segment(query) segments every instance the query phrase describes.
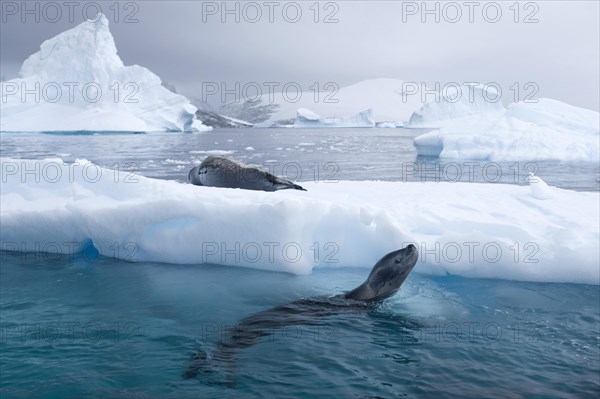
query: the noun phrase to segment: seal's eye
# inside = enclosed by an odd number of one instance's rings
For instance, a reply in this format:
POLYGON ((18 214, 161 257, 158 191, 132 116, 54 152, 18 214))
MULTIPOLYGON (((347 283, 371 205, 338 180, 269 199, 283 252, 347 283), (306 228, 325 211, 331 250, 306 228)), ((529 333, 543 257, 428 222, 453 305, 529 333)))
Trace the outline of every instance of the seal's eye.
POLYGON ((401 263, 401 259, 399 258, 395 258, 394 262, 396 263, 394 264, 399 264, 401 263))

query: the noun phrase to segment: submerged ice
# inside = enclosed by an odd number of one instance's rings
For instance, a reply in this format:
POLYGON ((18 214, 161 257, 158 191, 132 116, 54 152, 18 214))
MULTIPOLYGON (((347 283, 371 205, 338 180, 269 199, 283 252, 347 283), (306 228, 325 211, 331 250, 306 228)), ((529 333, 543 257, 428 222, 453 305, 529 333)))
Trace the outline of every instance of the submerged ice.
POLYGON ((69 253, 94 248, 101 255, 129 260, 190 264, 212 263, 302 274, 310 273, 314 267, 370 267, 384 254, 413 242, 422 253, 414 272, 536 281, 589 283, 599 284, 599 193, 578 192, 550 187, 538 178, 532 178, 530 186, 496 184, 346 181, 329 184, 302 182, 308 192, 286 191, 274 193, 194 186, 171 181, 152 179, 100 167, 85 160, 66 165, 59 159, 35 160, 3 159, 0 228, 2 249, 69 253))

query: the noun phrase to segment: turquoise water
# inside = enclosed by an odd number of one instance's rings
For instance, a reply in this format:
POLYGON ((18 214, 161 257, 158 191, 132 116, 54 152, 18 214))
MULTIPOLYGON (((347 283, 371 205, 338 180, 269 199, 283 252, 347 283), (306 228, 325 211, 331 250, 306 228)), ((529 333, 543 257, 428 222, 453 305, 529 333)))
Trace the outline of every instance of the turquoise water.
MULTIPOLYGON (((209 359, 220 339, 244 317, 302 298, 338 294, 363 282, 371 265, 358 269, 343 267, 315 269, 309 277, 213 265, 179 265, 124 262, 87 253, 70 256, 0 252, 0 398, 65 397, 139 398, 256 397, 324 397, 373 398, 418 397, 552 397, 597 398, 600 393, 600 285, 550 284, 421 275, 417 266, 398 294, 376 309, 330 315, 320 323, 275 329, 254 345, 235 351, 224 365, 209 359), (207 372, 186 381, 182 377, 196 354, 208 354, 207 372)), ((190 168, 215 150, 246 162, 275 166, 272 171, 296 180, 294 167, 282 174, 284 164, 300 166, 300 181, 333 179, 348 180, 430 181, 452 179, 455 165, 435 159, 417 159, 412 143, 415 132, 398 129, 341 129, 337 131, 277 129, 224 129, 202 134, 153 133, 132 135, 110 134, 65 135, 32 133, 0 133, 2 157, 23 158, 59 157, 69 162, 83 157, 103 166, 116 167, 151 177, 185 181, 190 168), (427 168, 424 180, 415 168, 427 168)), ((550 185, 579 190, 599 191, 598 164, 548 162, 528 163, 504 163, 491 166, 502 171, 501 179, 484 173, 489 163, 479 162, 461 176, 462 181, 521 184, 532 167, 550 185)))
POLYGON ((364 280, 368 269, 318 269, 307 277, 230 267, 131 263, 102 258, 91 262, 78 257, 23 254, 3 252, 0 273, 1 303, 1 397, 228 397, 414 397, 448 395, 463 397, 596 397, 600 389, 600 286, 594 285, 550 284, 424 276, 413 272, 398 294, 376 310, 341 314, 326 318, 320 326, 293 326, 277 330, 254 345, 235 352, 232 369, 215 368, 214 374, 184 381, 181 377, 199 347, 210 352, 226 330, 243 317, 303 297, 333 294, 352 288, 364 280))

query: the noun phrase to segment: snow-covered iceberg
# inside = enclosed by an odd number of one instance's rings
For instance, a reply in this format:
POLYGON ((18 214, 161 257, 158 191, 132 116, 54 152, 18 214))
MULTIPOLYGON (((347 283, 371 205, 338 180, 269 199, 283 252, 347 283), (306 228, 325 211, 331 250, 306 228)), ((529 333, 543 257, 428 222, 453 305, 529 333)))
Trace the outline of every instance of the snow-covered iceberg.
POLYGON ((495 147, 488 158, 501 159, 521 159, 536 160, 551 159, 575 161, 590 161, 597 162, 600 158, 600 113, 574 106, 555 100, 542 98, 536 103, 514 103, 509 106, 507 111, 504 115, 485 135, 497 139, 495 147))
POLYGON ((196 108, 184 96, 173 93, 161 85, 161 79, 146 68, 137 65, 125 66, 118 55, 116 46, 105 16, 100 14, 95 20, 85 22, 42 43, 40 50, 25 60, 20 71, 20 78, 1 82, 1 107, 0 130, 5 131, 199 131, 210 129, 195 118, 196 108))
POLYGON ((396 128, 403 127, 403 122, 396 122, 388 121, 384 121, 382 122, 378 122, 376 125, 376 127, 381 128, 396 128))
POLYGON ((0 243, 3 250, 60 252, 67 253, 93 247, 102 255, 131 260, 197 264, 206 262, 304 274, 316 267, 370 267, 382 254, 412 242, 419 246, 421 256, 414 272, 538 281, 599 284, 600 193, 594 192, 577 192, 550 187, 533 177, 531 187, 499 184, 344 181, 330 184, 303 182, 308 191, 282 191, 274 193, 205 187, 147 178, 103 168, 84 160, 65 165, 59 159, 37 160, 2 159, 2 190, 0 194, 0 243))
POLYGON ((308 109, 304 108, 298 109, 296 118, 293 125, 294 128, 313 128, 360 127, 375 127, 376 123, 373 119, 373 110, 369 109, 352 116, 334 117, 322 117, 308 109))
POLYGON ((555 100, 542 98, 535 103, 520 102, 511 104, 505 112, 495 117, 491 114, 476 114, 472 117, 462 117, 445 121, 441 125, 441 129, 418 136, 414 141, 417 152, 421 155, 438 156, 442 158, 469 159, 483 159, 496 161, 507 160, 553 160, 597 162, 600 158, 600 113, 580 108, 555 100))
POLYGON ((459 129, 475 127, 479 129, 488 127, 506 111, 499 94, 494 87, 477 84, 469 84, 461 87, 450 86, 438 94, 438 98, 432 99, 411 115, 407 127, 422 128, 455 128, 459 129))

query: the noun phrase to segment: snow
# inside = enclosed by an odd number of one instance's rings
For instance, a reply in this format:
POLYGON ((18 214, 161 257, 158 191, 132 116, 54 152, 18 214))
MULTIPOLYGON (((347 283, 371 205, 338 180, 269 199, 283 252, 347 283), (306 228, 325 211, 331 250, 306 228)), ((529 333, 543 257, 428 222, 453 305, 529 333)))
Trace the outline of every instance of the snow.
POLYGON ((479 112, 484 108, 474 105, 471 116, 462 116, 466 111, 460 107, 462 112, 450 112, 445 108, 438 112, 421 110, 411 117, 411 127, 440 127, 439 130, 423 134, 415 138, 414 143, 419 155, 436 156, 453 159, 481 159, 498 161, 519 160, 552 160, 597 162, 600 158, 600 113, 572 106, 556 100, 541 98, 535 103, 520 102, 511 104, 505 112, 491 111, 479 112), (440 115, 456 115, 456 118, 440 119, 440 115))
POLYGON ((0 195, 0 232, 2 249, 72 253, 93 245, 101 255, 131 260, 187 264, 214 263, 301 274, 310 273, 314 267, 371 267, 383 254, 413 242, 422 252, 414 272, 421 273, 537 281, 600 284, 599 253, 600 194, 596 192, 578 192, 549 187, 540 179, 532 180, 531 187, 504 184, 343 181, 335 183, 301 182, 308 191, 282 191, 271 193, 204 187, 136 176, 100 167, 83 160, 64 165, 60 159, 34 160, 2 159, 2 191, 0 195))
POLYGON ((297 112, 297 119, 300 118, 304 119, 306 121, 313 121, 318 122, 321 118, 319 115, 306 108, 299 108, 297 112))
POLYGON ((531 191, 531 194, 534 198, 543 200, 546 199, 554 198, 554 192, 553 188, 549 186, 541 179, 537 177, 532 173, 529 174, 529 179, 531 191))
POLYGON ((366 127, 375 127, 375 122, 373 119, 373 110, 369 109, 352 116, 334 117, 322 117, 308 109, 300 108, 297 112, 297 116, 293 125, 294 128, 315 128, 366 127))
POLYGON ((458 127, 464 127, 466 123, 470 124, 492 121, 504 114, 505 110, 498 93, 493 87, 475 84, 458 87, 450 86, 439 94, 439 98, 435 98, 426 103, 411 115, 407 127, 425 128, 458 127))
POLYGON ((105 16, 100 13, 95 20, 85 22, 42 43, 39 51, 28 57, 22 65, 19 78, 1 83, 2 106, 2 117, 0 121, 0 130, 5 131, 199 131, 210 130, 194 117, 196 109, 184 96, 173 93, 161 85, 161 79, 149 70, 137 65, 125 66, 118 55, 116 46, 105 16))

